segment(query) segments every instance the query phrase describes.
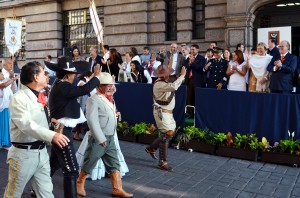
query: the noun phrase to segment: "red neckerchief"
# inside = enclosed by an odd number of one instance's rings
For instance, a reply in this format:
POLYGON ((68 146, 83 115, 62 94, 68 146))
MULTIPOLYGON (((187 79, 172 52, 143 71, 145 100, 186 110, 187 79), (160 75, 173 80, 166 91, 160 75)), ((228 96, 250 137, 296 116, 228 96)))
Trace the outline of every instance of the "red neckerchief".
POLYGON ((42 92, 39 92, 38 95, 38 100, 36 100, 44 106, 44 107, 47 106, 47 102, 45 96, 46 95, 42 92))
POLYGON ((98 88, 97 91, 101 94, 105 96, 113 105, 114 103, 112 96, 110 96, 106 94, 101 90, 103 89, 98 88))

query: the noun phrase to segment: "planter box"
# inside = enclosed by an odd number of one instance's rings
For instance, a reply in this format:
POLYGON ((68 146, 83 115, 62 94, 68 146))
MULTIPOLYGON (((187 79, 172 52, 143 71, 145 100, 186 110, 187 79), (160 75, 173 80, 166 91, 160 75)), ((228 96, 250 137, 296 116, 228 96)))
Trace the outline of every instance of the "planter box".
POLYGON ((147 144, 151 144, 157 137, 152 135, 148 135, 147 134, 143 135, 138 135, 137 137, 137 141, 138 143, 147 144))
POLYGON ((216 152, 216 146, 214 145, 205 143, 200 141, 194 140, 190 140, 187 144, 181 143, 180 144, 180 148, 186 149, 187 150, 192 149, 194 151, 205 153, 211 154, 215 154, 216 152))
POLYGON ((258 155, 258 151, 247 149, 235 148, 233 147, 219 146, 217 150, 217 155, 222 156, 235 158, 247 160, 252 161, 257 161, 258 155))
POLYGON ((261 160, 262 162, 271 163, 281 164, 290 165, 300 165, 300 156, 296 155, 292 155, 287 153, 282 153, 266 152, 262 152, 261 155, 261 160))
POLYGON ((131 142, 138 142, 136 141, 137 137, 132 135, 126 135, 126 136, 122 133, 118 133, 117 136, 118 134, 118 139, 121 140, 131 142))

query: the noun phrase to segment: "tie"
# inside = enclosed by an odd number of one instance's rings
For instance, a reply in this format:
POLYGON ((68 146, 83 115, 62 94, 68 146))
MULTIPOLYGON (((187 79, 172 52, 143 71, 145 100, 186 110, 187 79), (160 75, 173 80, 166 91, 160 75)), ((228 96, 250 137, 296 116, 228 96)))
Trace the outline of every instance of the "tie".
POLYGON ((39 92, 38 96, 38 100, 36 100, 44 106, 44 107, 47 106, 47 102, 44 94, 45 93, 39 92))
POLYGON ((172 68, 173 62, 173 58, 174 54, 172 54, 169 62, 168 68, 172 68))
POLYGON ((281 62, 284 62, 285 58, 284 55, 281 55, 281 60, 280 58, 281 62))

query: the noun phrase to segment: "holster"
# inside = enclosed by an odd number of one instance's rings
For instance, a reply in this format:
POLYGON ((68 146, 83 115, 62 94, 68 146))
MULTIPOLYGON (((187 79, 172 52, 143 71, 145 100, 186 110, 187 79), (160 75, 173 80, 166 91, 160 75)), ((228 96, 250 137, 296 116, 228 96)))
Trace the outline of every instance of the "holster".
POLYGON ((63 133, 63 131, 64 125, 61 123, 57 123, 59 124, 55 124, 54 127, 54 131, 58 133, 63 133))
POLYGON ((51 120, 51 124, 52 123, 54 127, 54 131, 58 133, 63 133, 64 124, 61 123, 56 120, 57 119, 52 118, 51 120))

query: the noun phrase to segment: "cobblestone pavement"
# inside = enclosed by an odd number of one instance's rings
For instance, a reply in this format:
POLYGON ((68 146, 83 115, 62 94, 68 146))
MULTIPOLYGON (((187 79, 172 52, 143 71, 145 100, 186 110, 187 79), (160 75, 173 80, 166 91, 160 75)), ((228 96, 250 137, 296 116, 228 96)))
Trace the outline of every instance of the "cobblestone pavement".
MULTIPOLYGON (((242 198, 266 198, 271 197, 286 198, 291 197, 293 198, 300 197, 300 179, 299 177, 300 169, 292 167, 270 164, 266 164, 259 162, 253 162, 210 155, 195 152, 191 153, 181 150, 170 149, 169 156, 169 162, 174 168, 174 172, 171 173, 156 169, 157 161, 153 160, 144 151, 145 145, 120 141, 120 145, 130 170, 130 171, 123 179, 123 188, 130 192, 133 192, 135 198, 154 198, 189 197, 214 198, 218 197, 223 198, 231 198, 235 197, 242 198)), ((86 183, 87 197, 100 198, 111 197, 111 184, 110 179, 106 179, 95 181, 88 180, 86 183)), ((4 190, 6 185, 8 172, 8 165, 5 163, 7 150, 0 150, 0 172, 1 176, 0 185, 0 197, 3 197, 4 190)), ((58 198, 63 198, 63 192, 62 173, 58 172, 53 178, 54 188, 54 195, 58 198)), ((22 197, 26 198, 30 198, 29 188, 28 184, 25 189, 22 197)), ((79 148, 79 143, 75 143, 75 147, 79 148)))

